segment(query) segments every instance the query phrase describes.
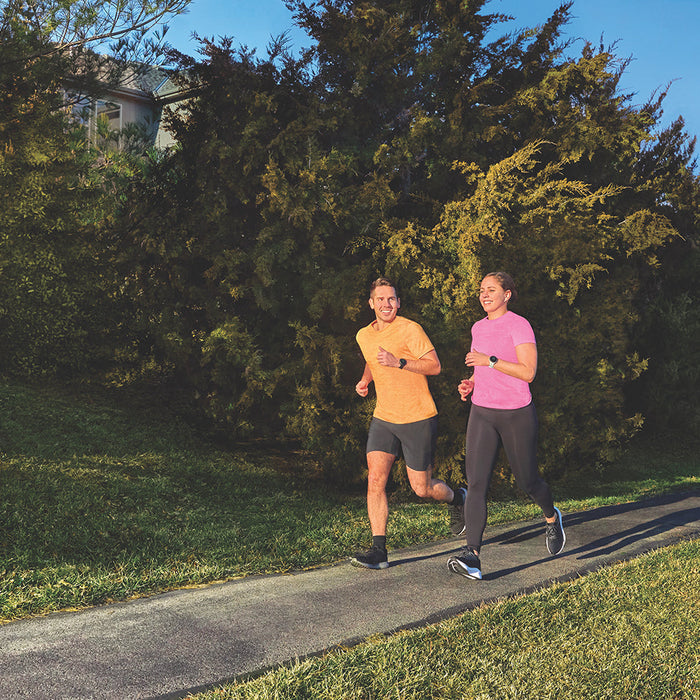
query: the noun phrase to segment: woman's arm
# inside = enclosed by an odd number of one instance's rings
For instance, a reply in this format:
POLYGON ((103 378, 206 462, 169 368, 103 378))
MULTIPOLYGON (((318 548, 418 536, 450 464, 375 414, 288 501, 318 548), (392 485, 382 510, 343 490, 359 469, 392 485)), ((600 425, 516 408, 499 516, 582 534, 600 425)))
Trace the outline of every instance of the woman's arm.
MULTIPOLYGON (((497 363, 494 365, 494 369, 508 375, 524 381, 530 384, 534 379, 536 374, 538 357, 537 352, 537 347, 535 343, 522 343, 515 347, 518 362, 509 362, 499 358, 497 363)), ((466 355, 465 362, 466 366, 488 366, 490 362, 490 355, 473 350, 466 355)))

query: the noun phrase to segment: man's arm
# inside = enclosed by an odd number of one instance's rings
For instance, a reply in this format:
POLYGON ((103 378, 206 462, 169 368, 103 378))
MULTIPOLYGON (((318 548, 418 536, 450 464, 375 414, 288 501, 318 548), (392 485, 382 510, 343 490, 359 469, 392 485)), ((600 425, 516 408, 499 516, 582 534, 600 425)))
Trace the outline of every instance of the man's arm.
POLYGON ((373 379, 371 370, 368 364, 366 362, 363 374, 360 380, 356 385, 355 389, 357 394, 363 397, 367 397, 369 384, 373 379))
MULTIPOLYGON (((418 359, 412 360, 408 360, 404 366, 403 371, 409 371, 428 376, 438 375, 441 370, 441 365, 436 351, 433 349, 418 359)), ((387 351, 380 347, 377 357, 379 364, 389 367, 400 368, 399 358, 396 358, 391 352, 387 351)))

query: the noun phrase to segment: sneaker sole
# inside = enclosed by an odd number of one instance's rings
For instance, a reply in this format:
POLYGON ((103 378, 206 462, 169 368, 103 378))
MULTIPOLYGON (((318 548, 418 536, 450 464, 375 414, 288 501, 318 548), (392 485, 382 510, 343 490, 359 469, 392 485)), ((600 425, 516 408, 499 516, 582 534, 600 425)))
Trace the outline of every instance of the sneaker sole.
POLYGON ((467 566, 457 559, 449 558, 447 564, 448 568, 451 572, 462 576, 472 580, 482 580, 482 572, 476 568, 467 566))
POLYGON ((376 570, 385 569, 389 567, 388 561, 382 562, 378 564, 374 564, 364 563, 354 558, 351 558, 350 563, 354 566, 369 569, 376 570))
POLYGON ((556 556, 562 552, 566 543, 566 536, 565 531, 563 525, 563 520, 562 515, 560 510, 555 506, 554 509, 557 514, 558 514, 559 520, 561 526, 562 534, 562 544, 560 548, 557 552, 552 552, 549 548, 549 544, 547 541, 547 548, 549 552, 552 556, 556 556))
MULTIPOLYGON (((463 513, 463 520, 466 521, 466 495, 467 491, 463 486, 459 490, 464 492, 465 500, 462 505, 463 513)), ((451 529, 451 534, 454 536, 460 536, 466 533, 466 522, 465 523, 462 528, 459 532, 455 532, 455 531, 451 529)))
POLYGON ((466 524, 460 531, 456 532, 455 531, 451 529, 451 532, 452 536, 460 536, 466 533, 466 524))

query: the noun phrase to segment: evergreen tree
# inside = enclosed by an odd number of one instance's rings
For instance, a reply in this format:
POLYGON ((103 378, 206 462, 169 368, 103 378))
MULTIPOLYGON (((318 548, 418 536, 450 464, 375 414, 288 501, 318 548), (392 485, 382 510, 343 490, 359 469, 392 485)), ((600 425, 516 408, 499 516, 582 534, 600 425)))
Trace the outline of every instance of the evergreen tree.
POLYGON ((260 60, 250 53, 234 51, 227 40, 220 46, 204 41, 205 60, 197 64, 182 57, 186 69, 181 76, 183 92, 190 91, 194 98, 170 115, 169 126, 181 146, 155 168, 152 179, 135 185, 133 196, 138 205, 123 212, 123 244, 128 253, 121 262, 126 294, 134 306, 137 337, 145 363, 179 385, 213 417, 233 427, 238 434, 250 434, 262 413, 271 429, 279 429, 278 400, 271 399, 295 338, 290 324, 309 301, 299 286, 299 277, 324 267, 315 261, 324 243, 307 230, 315 215, 301 191, 293 203, 286 194, 291 189, 318 188, 307 165, 313 159, 314 111, 307 106, 312 97, 305 83, 304 65, 285 54, 280 45, 268 60, 260 60))
POLYGON ((0 24, 0 82, 2 94, 0 105, 0 197, 0 264, 3 280, 0 296, 0 338, 3 370, 27 372, 51 370, 56 364, 74 366, 79 362, 83 333, 81 299, 88 298, 92 281, 84 271, 91 269, 90 250, 83 246, 80 212, 90 201, 90 189, 81 187, 81 176, 86 172, 87 158, 80 134, 69 128, 63 113, 61 79, 69 67, 62 54, 48 52, 46 41, 23 24, 21 15, 8 13, 7 7, 0 24), (80 270, 80 277, 75 279, 72 270, 80 270), (42 51, 47 51, 46 57, 36 58, 42 51))
MULTIPOLYGON (((700 299, 697 282, 700 271, 700 180, 694 155, 696 138, 690 138, 685 130, 683 119, 679 118, 659 134, 659 138, 643 151, 636 165, 634 195, 651 209, 667 217, 678 232, 669 245, 659 252, 658 261, 644 270, 640 292, 635 301, 640 319, 633 339, 649 358, 649 368, 629 390, 627 400, 645 415, 650 431, 675 431, 684 441, 700 433, 700 409, 696 396, 696 389, 700 380, 700 299)), ((649 109, 659 109, 660 101, 649 109)))
POLYGON ((482 315, 474 297, 482 274, 504 268, 516 277, 523 296, 518 310, 531 320, 538 336, 540 365, 535 391, 542 424, 542 463, 551 474, 562 474, 602 464, 642 425, 644 418, 630 391, 650 363, 643 341, 647 291, 661 280, 655 271, 682 227, 697 230, 691 213, 698 189, 685 151, 693 147, 681 133, 653 137, 661 101, 634 109, 618 85, 625 66, 610 49, 586 44, 576 58, 562 37, 572 3, 565 3, 541 27, 487 41, 487 35, 503 17, 485 12, 486 2, 371 1, 325 0, 287 3, 315 43, 300 59, 287 55, 280 41, 263 61, 248 52, 204 42, 204 61, 182 59, 192 100, 171 121, 181 146, 133 196, 138 203, 121 221, 125 252, 120 269, 138 326, 141 362, 178 381, 212 416, 246 435, 281 429, 326 456, 328 478, 351 480, 360 476, 363 441, 372 404, 352 394, 362 363, 353 335, 371 317, 365 302, 370 279, 386 273, 398 280, 405 315, 419 319, 435 342, 444 370, 431 384, 442 414, 438 474, 457 479, 462 471, 464 412, 454 388, 462 375, 470 325, 482 315))
MULTIPOLYGON (((397 196, 373 235, 356 238, 358 250, 366 250, 375 269, 397 276, 411 301, 406 306, 425 322, 445 361, 437 392, 448 434, 458 434, 464 417, 450 397, 457 377, 451 369, 463 358, 469 325, 482 313, 466 295, 476 292, 480 276, 493 269, 507 269, 521 282, 523 310, 534 323, 540 340, 541 363, 536 392, 542 418, 543 465, 557 474, 602 463, 644 422, 640 411, 625 406, 625 389, 645 371, 648 360, 643 348, 633 342, 640 288, 657 255, 676 233, 666 212, 631 194, 639 185, 639 159, 658 116, 651 104, 636 110, 617 86, 627 63, 616 58, 612 50, 586 44, 578 58, 567 57, 569 46, 560 39, 572 4, 564 3, 543 26, 485 45, 484 34, 500 17, 480 13, 485 3, 365 2, 325 2, 311 7, 299 2, 301 22, 317 41, 318 79, 330 94, 323 104, 346 116, 347 124, 358 124, 357 132, 342 130, 337 140, 372 155, 365 172, 382 178, 397 196)), ((453 471, 459 443, 443 439, 444 470, 453 471)), ((659 181, 650 186, 658 194, 669 190, 659 181)))

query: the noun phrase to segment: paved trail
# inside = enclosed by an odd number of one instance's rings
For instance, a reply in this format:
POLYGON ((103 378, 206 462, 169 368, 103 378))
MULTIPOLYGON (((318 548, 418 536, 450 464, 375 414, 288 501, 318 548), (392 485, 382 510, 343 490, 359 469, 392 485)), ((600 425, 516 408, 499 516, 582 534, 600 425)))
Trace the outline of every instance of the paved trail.
POLYGON ((531 591, 581 574, 700 533, 700 491, 564 515, 568 543, 563 554, 553 559, 545 550, 543 520, 487 528, 481 560, 485 579, 478 583, 447 572, 446 558, 463 544, 455 538, 418 548, 390 552, 390 568, 373 572, 342 564, 291 575, 256 577, 71 613, 59 613, 0 626, 0 698, 122 700, 176 697, 289 661, 319 653, 338 645, 350 645, 371 635, 421 625, 443 619, 487 601, 531 591))

